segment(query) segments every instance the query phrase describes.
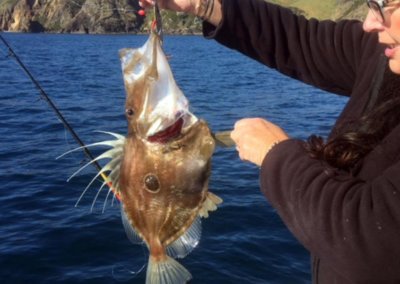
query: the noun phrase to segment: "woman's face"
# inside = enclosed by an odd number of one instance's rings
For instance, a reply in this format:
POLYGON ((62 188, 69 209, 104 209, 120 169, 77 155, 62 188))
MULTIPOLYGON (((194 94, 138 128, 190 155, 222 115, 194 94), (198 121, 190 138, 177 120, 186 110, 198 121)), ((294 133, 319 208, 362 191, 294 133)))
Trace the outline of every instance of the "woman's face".
POLYGON ((379 42, 387 46, 385 50, 385 54, 389 60, 389 66, 392 71, 397 74, 400 74, 400 5, 396 4, 395 6, 384 7, 384 15, 385 17, 383 22, 378 19, 374 13, 370 10, 368 13, 363 25, 364 31, 369 32, 374 32, 378 33, 379 42))

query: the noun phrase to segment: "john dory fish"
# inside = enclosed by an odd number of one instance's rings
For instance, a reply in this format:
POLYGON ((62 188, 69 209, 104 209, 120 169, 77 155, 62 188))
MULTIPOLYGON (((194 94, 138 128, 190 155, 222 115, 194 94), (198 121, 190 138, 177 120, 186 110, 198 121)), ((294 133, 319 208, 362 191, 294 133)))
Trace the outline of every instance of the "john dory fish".
POLYGON ((215 205, 223 201, 208 191, 208 183, 210 172, 210 162, 215 146, 214 140, 206 123, 198 119, 189 111, 187 99, 176 84, 161 45, 159 36, 152 31, 149 39, 141 49, 123 49, 120 54, 126 91, 126 114, 128 122, 128 136, 125 142, 120 172, 120 195, 123 206, 122 213, 131 227, 147 245, 150 251, 146 283, 184 283, 191 278, 190 273, 171 257, 184 257, 198 244, 201 231, 199 217, 208 217, 208 211, 217 209, 215 205))
POLYGON ((215 139, 205 121, 199 119, 190 112, 188 101, 175 82, 171 70, 161 46, 160 35, 152 31, 149 39, 141 48, 120 50, 120 56, 126 92, 126 116, 128 124, 128 132, 127 137, 112 133, 116 140, 99 142, 88 146, 104 145, 113 147, 91 162, 106 158, 111 159, 94 178, 83 193, 98 176, 108 172, 102 187, 108 184, 121 202, 121 212, 123 223, 129 239, 133 242, 146 244, 150 252, 145 283, 166 283, 170 284, 185 283, 191 279, 191 273, 173 258, 183 258, 197 246, 201 235, 201 217, 208 217, 208 212, 215 210, 222 200, 207 190, 211 167, 210 162, 215 146, 215 139))

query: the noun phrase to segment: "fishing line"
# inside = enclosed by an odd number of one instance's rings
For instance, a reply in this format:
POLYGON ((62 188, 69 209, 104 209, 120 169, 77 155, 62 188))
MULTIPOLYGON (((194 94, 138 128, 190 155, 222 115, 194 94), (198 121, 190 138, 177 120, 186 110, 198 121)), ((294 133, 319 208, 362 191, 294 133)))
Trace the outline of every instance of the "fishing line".
MULTIPOLYGON (((147 262, 144 260, 144 264, 139 268, 137 270, 133 270, 129 269, 126 265, 121 264, 117 264, 112 267, 112 275, 115 280, 119 282, 126 282, 135 278, 142 272, 147 265, 147 262)), ((149 255, 145 248, 144 244, 141 247, 143 254, 144 259, 149 259, 149 255)))
MULTIPOLYGON (((14 58, 18 64, 23 70, 27 75, 38 91, 39 91, 41 98, 45 100, 55 113, 60 122, 64 125, 65 129, 68 130, 78 144, 81 145, 85 155, 91 160, 95 159, 94 157, 84 143, 61 113, 59 110, 32 74, 12 48, 6 40, 2 35, 0 32, 0 39, 7 48, 9 53, 8 58, 14 58)), ((97 161, 94 161, 93 164, 99 172, 102 168, 97 161)), ((102 172, 102 177, 106 182, 107 176, 102 172)))
POLYGON ((146 261, 142 266, 142 267, 135 271, 131 270, 124 265, 121 264, 115 265, 112 267, 112 275, 115 280, 119 282, 125 282, 137 277, 144 269, 147 265, 146 261))

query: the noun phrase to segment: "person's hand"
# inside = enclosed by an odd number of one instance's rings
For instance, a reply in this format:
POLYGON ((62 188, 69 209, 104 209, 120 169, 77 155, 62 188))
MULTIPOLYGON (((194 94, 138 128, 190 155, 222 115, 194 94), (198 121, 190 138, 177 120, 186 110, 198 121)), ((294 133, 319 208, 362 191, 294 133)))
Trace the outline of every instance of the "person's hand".
POLYGON ((221 2, 217 0, 139 0, 139 4, 142 8, 147 9, 155 5, 156 1, 160 9, 165 9, 177 12, 182 12, 196 16, 200 17, 201 19, 210 23, 215 26, 219 25, 222 19, 222 11, 221 2))
POLYGON ((236 144, 236 148, 241 159, 251 162, 261 167, 264 158, 272 147, 279 142, 289 139, 288 135, 278 126, 270 122, 260 118, 246 118, 236 122, 233 130, 231 134, 231 137, 236 144))
MULTIPOLYGON (((156 0, 158 5, 160 9, 166 9, 178 12, 183 12, 195 15, 196 8, 198 4, 199 0, 156 0)), ((142 8, 146 9, 154 6, 155 2, 154 0, 139 0, 139 4, 142 8)))

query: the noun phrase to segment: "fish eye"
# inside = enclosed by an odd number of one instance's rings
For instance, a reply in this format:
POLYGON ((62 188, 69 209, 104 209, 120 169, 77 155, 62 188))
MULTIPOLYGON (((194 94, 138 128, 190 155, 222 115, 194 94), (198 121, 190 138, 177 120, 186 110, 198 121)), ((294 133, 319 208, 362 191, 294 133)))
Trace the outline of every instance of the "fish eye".
POLYGON ((147 190, 153 193, 154 193, 158 192, 160 188, 160 184, 158 178, 153 174, 149 174, 145 176, 144 181, 145 186, 147 190))
POLYGON ((134 113, 133 109, 128 109, 127 108, 126 113, 128 116, 133 116, 134 114, 134 113))

